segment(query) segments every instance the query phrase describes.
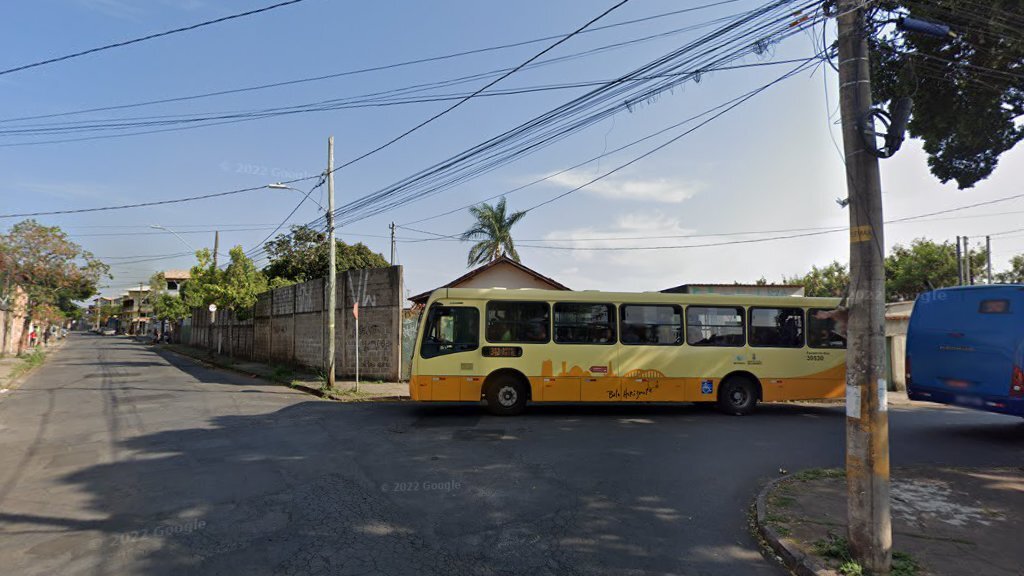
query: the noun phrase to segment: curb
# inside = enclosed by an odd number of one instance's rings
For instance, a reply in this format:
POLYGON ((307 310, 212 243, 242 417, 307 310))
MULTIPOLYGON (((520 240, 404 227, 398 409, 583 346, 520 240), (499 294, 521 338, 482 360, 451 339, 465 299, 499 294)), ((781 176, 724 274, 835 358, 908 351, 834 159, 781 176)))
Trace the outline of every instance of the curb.
POLYGON ((222 365, 211 361, 166 347, 155 348, 155 349, 168 352, 180 357, 192 360, 206 366, 229 371, 263 380, 271 383, 335 402, 344 403, 371 403, 402 402, 406 400, 402 397, 396 396, 372 397, 363 399, 357 398, 349 400, 338 400, 329 396, 327 392, 321 389, 301 384, 287 384, 270 379, 264 375, 235 367, 222 365))
POLYGON ((771 480, 759 493, 755 502, 755 521, 757 532, 788 569, 798 576, 840 576, 837 572, 828 568, 817 559, 808 555, 791 540, 780 535, 767 521, 767 497, 778 485, 792 477, 792 474, 771 480))
POLYGON ((228 371, 260 379, 276 385, 292 389, 325 399, 325 393, 319 389, 299 384, 294 384, 290 385, 270 379, 264 375, 230 366, 227 366, 212 362, 208 360, 169 348, 161 347, 154 350, 166 352, 182 358, 188 359, 205 366, 228 371))
MULTIPOLYGON (((39 366, 31 368, 21 374, 0 386, 0 390, 4 390, 4 395, 16 389, 32 374, 48 362, 53 355, 61 350, 66 343, 67 338, 63 338, 53 345, 45 349, 45 357, 43 363, 39 366)), ((5 396, 0 396, 1 399, 5 396)))

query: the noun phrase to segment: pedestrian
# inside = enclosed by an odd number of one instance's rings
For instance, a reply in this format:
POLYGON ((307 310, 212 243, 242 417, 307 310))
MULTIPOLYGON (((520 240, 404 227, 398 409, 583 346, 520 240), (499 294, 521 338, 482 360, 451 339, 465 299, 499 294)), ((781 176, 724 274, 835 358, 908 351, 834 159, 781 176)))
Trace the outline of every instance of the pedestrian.
POLYGON ((43 333, 43 340, 44 346, 48 346, 49 340, 51 335, 51 331, 49 329, 45 329, 43 333))
POLYGON ((29 346, 32 347, 36 347, 37 335, 35 328, 33 327, 30 332, 29 337, 29 346))

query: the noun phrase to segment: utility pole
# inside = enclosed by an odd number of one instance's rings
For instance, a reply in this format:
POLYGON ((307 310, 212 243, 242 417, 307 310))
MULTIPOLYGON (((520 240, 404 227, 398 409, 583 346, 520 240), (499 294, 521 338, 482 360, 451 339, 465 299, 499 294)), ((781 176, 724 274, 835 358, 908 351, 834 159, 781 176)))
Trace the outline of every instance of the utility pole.
POLYGON ((213 257, 213 266, 216 270, 218 263, 219 241, 219 231, 215 231, 215 237, 213 257))
POLYGON ((964 244, 964 258, 965 280, 965 284, 974 285, 974 276, 968 236, 963 236, 964 244))
POLYGON ((330 136, 328 142, 328 166, 327 170, 328 186, 328 207, 326 218, 328 229, 329 255, 328 288, 327 356, 326 360, 327 386, 332 389, 335 387, 335 331, 336 309, 336 253, 334 207, 334 137, 330 136))
POLYGON ((961 246, 961 237, 957 235, 956 240, 957 243, 956 248, 957 269, 958 277, 958 286, 963 285, 964 283, 963 264, 961 246))
POLYGON ((395 249, 396 247, 395 232, 396 225, 393 221, 390 225, 390 236, 391 244, 390 263, 393 267, 395 264, 395 249))
POLYGON ((96 303, 94 310, 96 317, 95 321, 96 327, 96 331, 98 332, 100 331, 101 315, 100 300, 100 296, 95 299, 96 303))
POLYGON ((860 128, 872 107, 871 81, 864 4, 861 0, 840 0, 837 4, 840 96, 850 219, 850 289, 848 301, 846 452, 848 522, 848 537, 853 557, 871 574, 888 574, 891 566, 891 533, 887 387, 884 377, 885 358, 884 313, 885 295, 883 214, 878 158, 867 150, 860 128))
POLYGON ((986 235, 986 253, 987 275, 987 284, 991 285, 993 283, 992 270, 991 243, 990 236, 986 235))

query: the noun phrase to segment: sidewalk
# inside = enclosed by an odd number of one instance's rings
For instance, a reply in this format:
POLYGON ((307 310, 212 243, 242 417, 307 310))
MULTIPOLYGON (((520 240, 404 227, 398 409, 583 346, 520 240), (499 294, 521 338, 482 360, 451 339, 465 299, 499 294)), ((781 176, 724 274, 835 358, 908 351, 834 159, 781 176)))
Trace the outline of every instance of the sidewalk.
MULTIPOLYGON (((1020 544, 1024 530, 1024 468, 958 468, 916 467, 895 469, 892 474, 891 498, 894 558, 892 576, 932 575, 939 576, 1024 576, 1024 547, 1020 544)), ((811 469, 771 482, 757 498, 755 519, 758 532, 786 565, 798 575, 862 574, 850 560, 846 537, 846 484, 844 471, 835 469, 811 469)))
POLYGON ((396 401, 409 399, 408 383, 396 382, 362 381, 359 384, 357 393, 355 381, 336 381, 335 390, 328 392, 323 389, 323 380, 319 375, 298 370, 293 367, 277 364, 270 365, 214 354, 206 350, 178 344, 162 344, 156 345, 146 344, 158 350, 165 350, 223 368, 277 382, 314 395, 334 400, 348 402, 371 401, 396 401))
POLYGON ((46 346, 41 345, 20 357, 14 356, 8 356, 0 359, 0 394, 5 394, 16 386, 26 374, 43 363, 46 358, 61 348, 66 341, 66 338, 56 340, 53 344, 46 346), (36 351, 41 351, 42 355, 37 355, 36 351))

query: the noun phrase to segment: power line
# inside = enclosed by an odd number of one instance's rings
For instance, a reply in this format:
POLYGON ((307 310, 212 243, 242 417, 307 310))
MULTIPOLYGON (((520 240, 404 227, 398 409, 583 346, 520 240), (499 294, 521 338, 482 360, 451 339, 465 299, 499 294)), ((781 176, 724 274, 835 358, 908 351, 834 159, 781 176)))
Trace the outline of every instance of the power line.
POLYGON ((583 25, 496 79, 486 84, 471 94, 461 99, 451 106, 425 120, 381 145, 365 153, 334 168, 333 173, 338 171, 372 155, 396 143, 427 125, 451 112, 465 103, 518 71, 527 65, 578 34, 608 14, 630 1, 631 0, 621 0, 583 25))
POLYGON ((203 27, 272 10, 278 8, 298 3, 305 0, 289 0, 261 8, 202 22, 188 26, 174 29, 137 38, 93 48, 82 51, 29 64, 22 65, 0 71, 0 76, 58 62, 64 61, 94 53, 137 43, 182 32, 194 30, 203 27))
MULTIPOLYGON (((44 211, 28 213, 0 214, 0 219, 7 218, 14 218, 85 213, 91 212, 117 210, 180 203, 239 194, 253 191, 267 189, 267 184, 256 187, 252 187, 182 198, 122 205, 54 211, 44 211)), ((314 178, 318 176, 312 176, 281 182, 287 184, 314 178)))
MULTIPOLYGON (((186 101, 286 86, 386 70, 418 64, 433 62, 528 45, 559 38, 564 35, 554 35, 529 40, 457 52, 433 57, 421 58, 395 63, 339 72, 325 75, 310 77, 184 96, 55 113, 0 119, 0 123, 49 118, 162 104, 186 101)), ((645 17, 587 29, 580 33, 590 33, 720 6, 737 2, 742 0, 724 0, 698 6, 667 12, 645 17)))

